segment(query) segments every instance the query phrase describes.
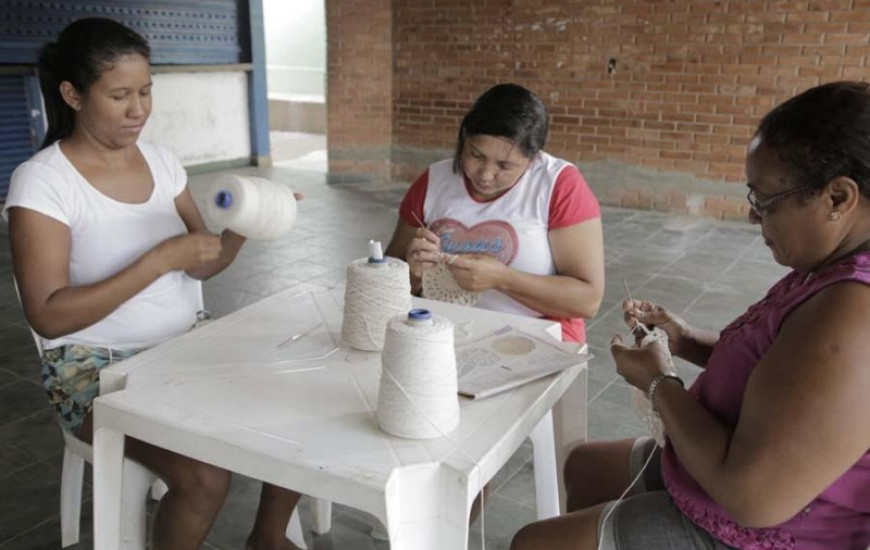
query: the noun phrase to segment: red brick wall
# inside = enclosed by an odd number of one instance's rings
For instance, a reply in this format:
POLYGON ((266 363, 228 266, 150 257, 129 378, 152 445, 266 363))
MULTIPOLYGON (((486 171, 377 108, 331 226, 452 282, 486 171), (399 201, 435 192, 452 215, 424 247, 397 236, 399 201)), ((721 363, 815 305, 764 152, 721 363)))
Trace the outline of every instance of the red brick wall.
POLYGON ((392 141, 392 72, 393 56, 391 0, 330 0, 325 3, 327 27, 327 80, 328 84, 327 125, 330 171, 337 173, 368 174, 380 179, 388 177, 390 172, 390 148, 392 141))
MULTIPOLYGON (((460 119, 475 96, 496 82, 513 81, 533 89, 547 102, 551 113, 551 132, 547 151, 585 166, 601 163, 651 175, 649 185, 616 184, 621 178, 590 182, 605 203, 701 213, 722 217, 740 217, 746 210, 742 182, 744 148, 761 116, 778 103, 804 89, 834 79, 864 79, 870 76, 870 0, 396 0, 392 5, 392 137, 391 157, 394 177, 406 180, 423 168, 427 150, 441 154, 452 148, 460 119), (669 185, 673 173, 690 175, 700 182, 669 185), (609 57, 616 58, 616 72, 609 75, 606 69, 609 57)), ((330 52, 330 71, 345 76, 345 58, 330 52)), ((331 79, 328 98, 331 104, 336 100, 331 79)), ((354 85, 362 87, 374 84, 363 79, 354 85)))

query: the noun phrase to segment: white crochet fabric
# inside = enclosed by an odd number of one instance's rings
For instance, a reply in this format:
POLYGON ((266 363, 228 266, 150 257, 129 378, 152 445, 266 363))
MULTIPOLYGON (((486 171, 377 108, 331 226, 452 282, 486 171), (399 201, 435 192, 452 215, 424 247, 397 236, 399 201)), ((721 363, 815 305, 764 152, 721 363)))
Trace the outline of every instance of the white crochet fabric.
POLYGON ((468 306, 472 306, 476 304, 480 296, 479 293, 466 291, 459 286, 445 263, 439 263, 424 272, 422 278, 422 297, 439 301, 468 306))
POLYGON ((646 429, 660 447, 664 447, 665 436, 663 424, 659 415, 652 410, 651 403, 644 392, 637 388, 632 388, 632 396, 631 400, 634 411, 643 424, 646 429))
MULTIPOLYGON (((645 393, 637 388, 633 388, 632 395, 632 407, 644 426, 660 447, 664 447, 665 437, 665 432, 663 423, 660 417, 652 408, 652 404, 645 393)), ((664 347, 668 360, 673 368, 673 361, 668 346, 668 338, 666 333, 662 329, 654 328, 643 338, 640 345, 644 346, 652 340, 659 339, 663 341, 664 347)))

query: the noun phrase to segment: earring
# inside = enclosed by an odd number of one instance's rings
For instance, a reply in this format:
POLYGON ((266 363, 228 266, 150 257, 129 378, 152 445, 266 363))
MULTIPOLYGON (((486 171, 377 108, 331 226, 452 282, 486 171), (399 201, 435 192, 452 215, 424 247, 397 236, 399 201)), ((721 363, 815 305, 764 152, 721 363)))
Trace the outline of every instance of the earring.
POLYGON ((829 217, 830 221, 837 221, 841 218, 841 213, 836 211, 829 213, 829 217))

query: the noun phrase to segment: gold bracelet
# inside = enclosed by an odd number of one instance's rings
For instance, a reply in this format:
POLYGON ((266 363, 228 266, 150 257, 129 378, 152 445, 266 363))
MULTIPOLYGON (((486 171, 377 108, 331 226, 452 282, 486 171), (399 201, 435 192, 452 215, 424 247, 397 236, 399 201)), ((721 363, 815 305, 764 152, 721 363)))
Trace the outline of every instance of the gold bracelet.
POLYGON ((655 404, 654 397, 656 391, 659 385, 663 380, 670 379, 676 380, 682 387, 686 387, 683 381, 678 375, 671 374, 659 373, 652 381, 647 391, 647 396, 651 404, 652 411, 658 415, 658 410, 655 404))

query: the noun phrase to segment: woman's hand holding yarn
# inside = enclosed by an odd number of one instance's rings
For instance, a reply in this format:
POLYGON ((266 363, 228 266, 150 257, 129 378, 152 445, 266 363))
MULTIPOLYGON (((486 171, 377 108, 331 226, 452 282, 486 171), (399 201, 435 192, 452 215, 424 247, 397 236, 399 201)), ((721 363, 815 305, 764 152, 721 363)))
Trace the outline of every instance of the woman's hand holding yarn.
POLYGON ((636 340, 636 345, 640 345, 641 340, 645 337, 650 329, 659 328, 667 334, 669 349, 672 355, 680 356, 681 347, 689 337, 690 329, 685 320, 658 304, 641 300, 631 300, 625 299, 622 305, 625 322, 631 330, 636 340), (639 326, 640 322, 649 330, 645 330, 639 326))
POLYGON ((452 260, 448 262, 448 268, 459 286, 464 290, 472 292, 480 292, 500 287, 509 268, 502 263, 496 258, 487 254, 462 254, 453 256, 452 260))
POLYGON ((410 242, 407 250, 406 257, 412 277, 421 278, 424 271, 443 260, 444 255, 441 251, 440 246, 440 238, 432 231, 424 227, 419 227, 416 231, 416 235, 410 242))
POLYGON ((610 349, 616 364, 616 372, 624 378, 626 382, 644 392, 647 391, 654 378, 660 374, 676 375, 676 371, 663 339, 657 338, 648 338, 644 344, 636 346, 627 346, 619 335, 615 335, 611 340, 610 349))
POLYGON ((165 273, 176 270, 184 271, 196 268, 205 263, 217 260, 220 256, 222 249, 221 237, 213 234, 195 233, 189 233, 176 236, 164 241, 152 249, 152 254, 161 273, 165 273))

